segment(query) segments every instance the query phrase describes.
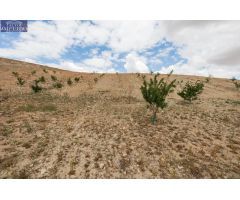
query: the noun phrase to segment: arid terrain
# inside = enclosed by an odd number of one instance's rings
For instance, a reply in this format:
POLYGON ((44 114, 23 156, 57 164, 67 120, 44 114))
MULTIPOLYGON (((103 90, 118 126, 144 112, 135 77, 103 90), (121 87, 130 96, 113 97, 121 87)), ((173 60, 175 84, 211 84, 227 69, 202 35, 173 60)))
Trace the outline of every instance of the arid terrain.
MULTIPOLYGON (((151 112, 147 108, 140 90, 142 79, 136 74, 120 74, 76 73, 23 62, 0 58, 0 178, 240 178, 240 92, 235 87, 231 80, 226 79, 212 78, 205 85, 204 90, 199 99, 190 103, 185 103, 177 94, 178 87, 167 99, 168 107, 158 113, 158 122, 153 126, 150 121, 151 112), (30 86, 39 76, 45 76, 46 82, 41 84, 45 89, 39 93, 33 93, 30 86), (52 87, 53 82, 51 75, 55 76, 65 85, 60 90, 52 87), (16 72, 27 82, 22 86, 16 85, 16 78, 11 72, 16 72), (70 86, 66 83, 70 76, 73 82, 70 86), (80 77, 79 82, 74 81, 75 77, 80 77)), ((178 81, 199 80, 205 81, 206 77, 172 75, 170 79, 177 79, 178 81)), ((152 75, 148 73, 148 78, 152 75)))

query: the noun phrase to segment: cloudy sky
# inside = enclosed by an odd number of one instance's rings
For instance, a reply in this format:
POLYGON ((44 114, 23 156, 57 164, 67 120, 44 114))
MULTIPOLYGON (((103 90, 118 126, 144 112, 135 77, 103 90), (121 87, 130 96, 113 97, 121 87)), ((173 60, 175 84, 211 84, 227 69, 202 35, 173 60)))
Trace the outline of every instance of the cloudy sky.
POLYGON ((147 72, 151 71, 163 73, 167 73, 173 69, 175 74, 183 74, 198 75, 230 78, 234 76, 240 79, 240 21, 28 21, 28 32, 16 33, 0 33, 0 57, 12 58, 29 62, 38 63, 74 71, 94 72, 147 72))

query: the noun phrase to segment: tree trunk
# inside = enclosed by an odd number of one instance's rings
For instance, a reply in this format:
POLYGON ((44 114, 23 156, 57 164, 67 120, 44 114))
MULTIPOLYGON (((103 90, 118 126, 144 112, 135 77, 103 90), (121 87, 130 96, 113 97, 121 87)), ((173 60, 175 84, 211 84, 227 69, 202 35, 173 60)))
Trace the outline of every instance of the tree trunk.
POLYGON ((152 115, 151 120, 152 124, 156 124, 157 118, 157 113, 158 109, 154 109, 153 112, 153 117, 152 115))

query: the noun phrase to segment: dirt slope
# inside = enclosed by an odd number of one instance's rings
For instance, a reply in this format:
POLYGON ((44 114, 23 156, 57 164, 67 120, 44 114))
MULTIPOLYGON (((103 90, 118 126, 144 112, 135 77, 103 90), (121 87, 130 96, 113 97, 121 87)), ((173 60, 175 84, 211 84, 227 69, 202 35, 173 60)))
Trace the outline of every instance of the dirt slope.
MULTIPOLYGON (((168 107, 158 114, 158 123, 152 126, 149 120, 151 114, 148 110, 139 89, 143 80, 135 74, 118 74, 76 73, 23 62, 0 58, 0 178, 240 178, 240 94, 230 80, 213 78, 205 85, 205 89, 198 100, 191 104, 185 103, 175 92, 168 97, 168 107), (41 85, 46 89, 41 93, 33 94, 30 87, 34 80, 44 75, 46 82, 41 85), (63 89, 55 89, 52 85, 51 74, 64 84, 63 89), (23 86, 17 86, 13 71, 18 73, 26 82, 23 86), (73 80, 73 84, 69 87, 66 82, 69 77, 73 80), (73 77, 80 77, 80 81, 76 83, 73 77), (37 72, 32 75, 33 70, 37 72)), ((175 75, 170 78, 175 78, 180 81, 195 80, 201 80, 205 81, 205 77, 185 76, 179 76, 175 75)))

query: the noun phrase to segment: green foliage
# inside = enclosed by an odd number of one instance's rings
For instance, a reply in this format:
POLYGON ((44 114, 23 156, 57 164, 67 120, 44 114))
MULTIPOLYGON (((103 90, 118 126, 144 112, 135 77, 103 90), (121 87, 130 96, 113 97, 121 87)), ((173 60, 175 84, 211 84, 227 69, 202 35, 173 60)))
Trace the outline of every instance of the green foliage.
POLYGON ((60 82, 55 82, 52 86, 54 87, 52 88, 56 88, 59 89, 63 87, 63 84, 60 82))
POLYGON ((53 75, 51 75, 52 82, 53 81, 57 81, 57 77, 53 75))
POLYGON ((25 82, 21 77, 17 77, 17 84, 21 86, 23 86, 25 82))
POLYGON ((38 82, 45 83, 46 81, 44 76, 41 76, 38 80, 38 82))
POLYGON ((43 69, 44 74, 45 73, 49 73, 48 72, 46 69, 43 69))
POLYGON ((75 82, 79 82, 80 78, 78 77, 76 77, 74 78, 75 82))
POLYGON ((153 79, 152 77, 148 82, 144 76, 143 84, 140 88, 144 99, 145 99, 148 104, 148 107, 153 113, 151 120, 154 125, 156 121, 156 112, 157 114, 159 108, 164 109, 167 105, 166 98, 169 94, 169 93, 173 92, 173 91, 176 86, 175 84, 176 80, 176 79, 172 81, 169 82, 168 79, 172 72, 171 72, 166 80, 164 77, 159 80, 157 79, 159 75, 160 74, 156 74, 153 79))
POLYGON ((12 72, 13 76, 18 77, 19 76, 18 72, 13 72, 15 71, 12 72))
POLYGON ((31 88, 34 93, 38 93, 38 92, 42 91, 43 88, 40 86, 39 85, 39 81, 40 83, 39 79, 37 80, 35 80, 33 85, 31 85, 31 88))
POLYGON ((36 74, 36 70, 34 70, 30 73, 33 75, 36 74))
POLYGON ((71 79, 72 78, 68 78, 67 83, 70 87, 73 83, 71 79))
POLYGON ((180 92, 176 93, 180 96, 185 100, 186 100, 190 102, 197 99, 198 95, 201 94, 204 88, 204 84, 198 80, 198 81, 194 82, 196 83, 190 82, 188 81, 180 92))

